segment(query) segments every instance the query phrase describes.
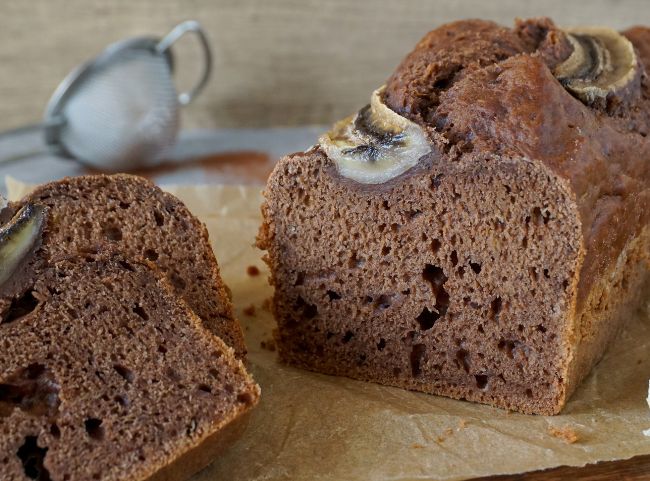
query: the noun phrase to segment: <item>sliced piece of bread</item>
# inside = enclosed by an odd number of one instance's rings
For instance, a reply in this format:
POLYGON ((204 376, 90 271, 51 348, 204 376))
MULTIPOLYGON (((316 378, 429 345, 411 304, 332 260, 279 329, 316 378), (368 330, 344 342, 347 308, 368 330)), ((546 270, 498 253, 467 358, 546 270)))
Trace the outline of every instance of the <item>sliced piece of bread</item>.
MULTIPOLYGON (((112 481, 183 480, 211 461, 219 448, 237 432, 245 415, 258 401, 259 389, 231 348, 207 330, 152 263, 127 260, 115 254, 81 254, 77 257, 49 258, 48 266, 32 260, 13 275, 16 282, 0 285, 0 345, 0 470, 3 481, 72 481, 89 480, 112 481)), ((179 217, 165 214, 165 222, 180 222, 179 217)), ((74 219, 60 219, 61 225, 73 225, 74 219)), ((121 196, 136 203, 136 193, 121 196)), ((151 209, 165 210, 165 206, 153 203, 151 209)), ((170 205, 179 210, 178 204, 170 200, 170 205)))
POLYGON ((40 186, 20 202, 12 203, 0 213, 0 222, 7 222, 23 204, 31 202, 49 207, 49 219, 46 227, 49 232, 44 247, 50 258, 82 249, 93 249, 105 242, 112 245, 128 258, 144 258, 153 262, 168 278, 174 290, 202 320, 206 327, 234 349, 239 357, 243 357, 246 351, 241 328, 234 315, 229 293, 220 276, 218 265, 210 245, 206 228, 186 207, 179 199, 163 191, 144 178, 123 174, 109 176, 97 175, 70 178, 40 186))

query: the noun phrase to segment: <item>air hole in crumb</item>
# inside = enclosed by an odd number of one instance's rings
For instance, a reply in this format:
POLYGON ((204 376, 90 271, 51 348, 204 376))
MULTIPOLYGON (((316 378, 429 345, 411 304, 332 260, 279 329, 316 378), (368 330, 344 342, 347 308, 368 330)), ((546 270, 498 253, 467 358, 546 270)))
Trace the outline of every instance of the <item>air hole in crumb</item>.
POLYGON ((421 364, 426 351, 426 348, 424 344, 415 344, 412 348, 410 355, 411 372, 413 377, 418 377, 421 373, 421 364))
POLYGON ((157 226, 159 226, 159 227, 164 225, 164 218, 162 214, 158 210, 154 210, 153 213, 154 219, 157 226))
POLYGON ((3 315, 0 324, 10 323, 22 318, 34 311, 40 302, 33 296, 34 290, 30 290, 21 296, 21 297, 13 299, 9 308, 3 315))
POLYGON ((416 319, 418 322, 421 330, 427 330, 431 329, 439 318, 440 314, 434 311, 430 311, 426 306, 416 319))
POLYGON ((437 189, 441 184, 443 176, 444 175, 440 174, 431 179, 431 181, 430 188, 433 190, 437 189))
POLYGON ((498 296, 492 300, 490 308, 490 319, 495 320, 497 320, 502 308, 502 299, 498 296))
POLYGON ((510 359, 514 359, 514 350, 517 344, 515 341, 509 340, 501 339, 498 344, 497 346, 499 350, 504 351, 505 351, 507 355, 510 359))
POLYGON ((173 287, 177 289, 178 290, 183 290, 185 289, 187 285, 185 280, 178 274, 174 272, 170 275, 170 281, 173 287))
POLYGON ((541 332, 542 333, 546 333, 547 331, 546 327, 540 324, 536 326, 537 331, 541 332))
POLYGON ((484 328, 482 324, 479 324, 477 328, 478 332, 482 334, 486 333, 485 332, 484 328))
POLYGON ((116 242, 122 240, 122 232, 120 228, 114 225, 109 225, 104 228, 104 236, 110 241, 116 242))
POLYGON ((151 261, 155 261, 159 259, 159 255, 155 250, 151 249, 146 249, 144 252, 144 256, 147 260, 151 261))
POLYGON ((437 239, 433 239, 433 240, 431 243, 431 249, 434 255, 435 255, 438 253, 441 246, 441 242, 437 239))
POLYGON ((386 342, 384 338, 380 338, 379 342, 377 344, 377 349, 380 351, 382 351, 385 347, 386 346, 386 342))
POLYGON ((408 221, 412 221, 413 220, 421 215, 422 215, 422 211, 418 210, 412 210, 406 213, 406 217, 408 221))
POLYGON ((125 269, 131 272, 134 272, 135 270, 133 266, 129 263, 124 260, 120 260, 119 262, 118 260, 119 265, 125 269))
POLYGON ((381 251, 381 255, 384 256, 388 255, 391 251, 391 247, 389 246, 383 246, 381 251))
POLYGON ((124 209, 128 209, 130 207, 130 203, 122 201, 119 204, 120 208, 124 209))
POLYGON ((347 330, 342 339, 343 344, 344 343, 348 343, 354 336, 353 332, 347 330))
POLYGON ((305 272, 301 272, 303 271, 297 273, 295 283, 294 281, 294 286, 299 286, 304 284, 305 276, 305 272))
POLYGON ((163 353, 161 354, 166 354, 168 351, 168 349, 162 344, 161 343, 158 347, 158 352, 163 353))
POLYGON ((129 398, 124 395, 117 395, 114 397, 114 401, 118 403, 119 405, 124 407, 128 407, 130 403, 128 399, 129 398))
POLYGON ((37 416, 47 415, 54 416, 58 409, 60 402, 58 394, 60 387, 53 374, 44 364, 33 363, 9 376, 0 385, 0 418, 9 416, 16 407, 29 414, 37 416))
POLYGON ((543 273, 544 277, 549 278, 550 278, 549 271, 546 267, 544 270, 543 268, 543 273))
POLYGON ((453 266, 455 267, 458 263, 458 258, 456 250, 453 250, 451 253, 450 258, 452 265, 453 266))
POLYGON ((149 315, 148 315, 143 307, 139 305, 137 305, 133 308, 133 312, 139 316, 141 318, 146 321, 150 320, 149 319, 149 315))
POLYGON ((37 436, 27 436, 24 443, 18 450, 16 454, 22 463, 24 473, 27 478, 39 481, 51 481, 51 479, 48 471, 44 465, 44 460, 48 449, 39 447, 37 443, 37 436))
POLYGON ((395 233, 397 232, 401 229, 401 225, 400 225, 396 223, 392 223, 390 226, 390 230, 395 233))
POLYGON ((522 240, 522 246, 524 249, 527 248, 528 244, 528 238, 529 237, 525 236, 524 237, 522 240))
POLYGON ((357 253, 353 253, 351 257, 349 258, 348 263, 348 267, 351 269, 360 268, 358 267, 364 266, 363 265, 365 261, 361 258, 357 257, 357 253))
POLYGON ((212 392, 212 391, 211 387, 206 384, 202 384, 204 383, 198 385, 198 390, 204 393, 211 394, 212 392))
POLYGON ((312 319, 318 315, 318 309, 316 305, 308 303, 299 295, 296 301, 296 308, 301 309, 302 311, 302 316, 306 319, 312 319))
POLYGON ((529 388, 528 390, 527 388, 525 392, 527 397, 532 398, 533 396, 532 390, 529 388))
POLYGON ((484 389, 487 387, 488 377, 487 375, 475 375, 476 383, 477 387, 480 389, 484 389))
POLYGON ((84 421, 85 429, 90 438, 96 440, 101 441, 104 437, 104 429, 101 427, 102 423, 102 419, 93 418, 89 418, 84 421))
POLYGON ((450 301, 449 293, 444 289, 444 285, 447 279, 443 271, 440 267, 430 264, 426 264, 422 274, 423 279, 430 284, 431 289, 435 299, 434 311, 437 311, 438 317, 442 317, 446 314, 450 301))
POLYGON ((379 296, 375 302, 375 307, 378 309, 382 310, 386 309, 390 307, 392 302, 392 296, 390 295, 383 294, 379 296))
POLYGON ((59 426, 55 423, 50 426, 50 434, 56 439, 60 439, 61 434, 59 426))
POLYGON ((474 273, 479 274, 481 271, 481 265, 478 263, 470 262, 470 266, 474 273))
POLYGON ((463 349, 459 349, 456 353, 456 358, 458 362, 458 365, 463 368, 468 374, 470 370, 470 364, 469 353, 467 350, 463 349))
POLYGON ((328 289, 326 293, 330 301, 338 300, 341 299, 341 296, 336 292, 328 289))
POLYGON ((114 370, 125 380, 129 383, 133 382, 134 378, 134 375, 132 371, 126 367, 120 364, 116 364, 114 365, 113 366, 114 370))

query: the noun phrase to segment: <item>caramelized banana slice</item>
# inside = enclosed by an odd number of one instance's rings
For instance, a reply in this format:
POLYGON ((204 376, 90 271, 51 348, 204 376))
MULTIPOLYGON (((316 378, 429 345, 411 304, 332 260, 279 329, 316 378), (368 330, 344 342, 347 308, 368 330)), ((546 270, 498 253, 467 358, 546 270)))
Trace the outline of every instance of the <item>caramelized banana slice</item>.
POLYGON ((566 31, 568 39, 573 46, 573 53, 562 63, 555 68, 554 75, 566 88, 587 105, 603 106, 607 107, 607 103, 617 105, 624 102, 629 97, 639 92, 640 78, 640 66, 631 42, 615 30, 603 27, 583 27, 566 31))
POLYGON ((358 113, 336 123, 332 130, 321 136, 319 142, 325 152, 336 164, 340 175, 365 184, 380 184, 398 176, 417 164, 419 159, 432 150, 424 131, 419 125, 397 114, 383 103, 382 98, 385 86, 373 91, 370 104, 361 109, 358 113))
POLYGON ((8 280, 20 264, 30 253, 35 248, 40 244, 40 239, 45 221, 45 207, 38 205, 27 204, 19 210, 13 218, 6 224, 0 227, 0 286, 8 280))

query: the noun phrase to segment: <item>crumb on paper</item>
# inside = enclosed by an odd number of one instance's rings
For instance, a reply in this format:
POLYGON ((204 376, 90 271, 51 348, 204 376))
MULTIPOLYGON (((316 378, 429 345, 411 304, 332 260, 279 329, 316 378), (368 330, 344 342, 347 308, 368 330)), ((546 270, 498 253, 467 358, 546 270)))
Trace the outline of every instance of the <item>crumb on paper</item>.
POLYGON ((466 419, 462 418, 459 421, 459 426, 458 424, 459 429, 463 429, 467 427, 468 423, 466 419))
POLYGON ((256 312, 256 309, 254 304, 252 304, 247 307, 246 306, 243 310, 244 315, 252 317, 255 316, 256 312))
POLYGON ((262 301, 262 310, 266 311, 267 312, 271 312, 271 306, 272 298, 269 297, 269 298, 264 299, 263 303, 262 301))
POLYGON ((261 341, 260 346, 263 349, 273 352, 277 349, 276 348, 275 342, 273 338, 269 338, 269 339, 261 341))
POLYGON ((247 274, 252 277, 255 277, 259 275, 261 273, 260 272, 259 268, 253 265, 249 265, 246 270, 247 274))
POLYGON ((562 440, 569 444, 573 444, 579 440, 579 437, 575 430, 571 426, 557 427, 551 426, 548 430, 549 434, 552 436, 562 440))
POLYGON ((411 447, 415 449, 423 449, 424 447, 424 445, 417 443, 413 443, 411 447))

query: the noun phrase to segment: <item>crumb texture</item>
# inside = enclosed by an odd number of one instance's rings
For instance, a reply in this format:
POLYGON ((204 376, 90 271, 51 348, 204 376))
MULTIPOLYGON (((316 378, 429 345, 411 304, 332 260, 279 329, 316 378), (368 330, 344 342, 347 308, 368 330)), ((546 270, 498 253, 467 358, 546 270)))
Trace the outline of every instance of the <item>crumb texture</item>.
POLYGON ((184 305, 149 266, 124 260, 118 257, 89 257, 62 261, 41 271, 17 302, 21 309, 2 313, 0 328, 0 472, 6 481, 144 480, 233 421, 257 402, 259 391, 232 350, 205 329, 198 318, 184 305))

